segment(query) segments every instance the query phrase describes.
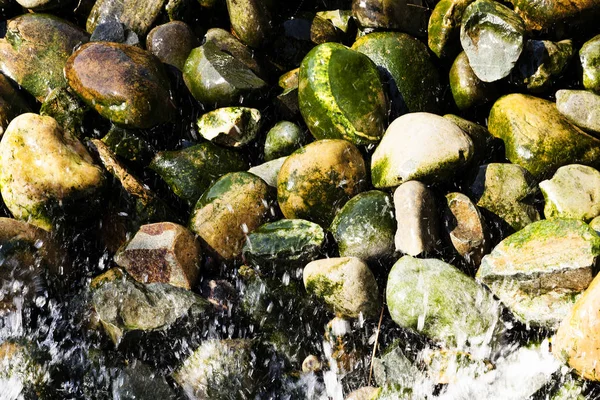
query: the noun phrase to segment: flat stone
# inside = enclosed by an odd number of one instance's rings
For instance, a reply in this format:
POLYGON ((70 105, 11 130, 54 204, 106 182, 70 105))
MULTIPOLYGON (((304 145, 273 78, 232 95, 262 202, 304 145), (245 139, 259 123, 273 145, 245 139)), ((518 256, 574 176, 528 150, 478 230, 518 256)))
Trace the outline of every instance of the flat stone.
POLYGON ((277 188, 277 181, 279 173, 281 169, 287 158, 288 157, 281 157, 250 168, 248 172, 253 174, 259 177, 265 181, 270 187, 277 188))
POLYGON ((558 90, 556 93, 556 103, 558 111, 572 123, 577 126, 585 130, 596 134, 600 134, 600 96, 589 91, 577 90, 558 90))
POLYGON ((206 32, 205 41, 214 43, 219 50, 233 56, 236 60, 240 61, 253 72, 262 79, 269 79, 269 69, 264 66, 259 58, 254 55, 254 51, 245 45, 231 33, 221 28, 211 28, 206 32))

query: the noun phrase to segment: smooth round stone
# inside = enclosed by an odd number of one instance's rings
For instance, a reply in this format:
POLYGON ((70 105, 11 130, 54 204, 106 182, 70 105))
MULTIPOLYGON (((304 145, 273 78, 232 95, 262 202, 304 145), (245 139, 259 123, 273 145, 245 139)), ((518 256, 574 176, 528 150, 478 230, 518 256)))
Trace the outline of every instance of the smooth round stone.
POLYGON ((225 107, 209 112, 201 116, 198 120, 197 124, 200 135, 206 139, 220 145, 231 147, 242 147, 254 140, 261 126, 262 118, 260 111, 254 108, 240 107, 225 107))
POLYGON ((453 114, 447 114, 443 116, 454 123, 470 137, 473 142, 474 148, 474 162, 485 159, 484 158, 489 154, 492 142, 497 139, 493 138, 485 127, 476 123, 453 114))
POLYGON ((577 24, 583 22, 589 22, 596 21, 600 14, 600 4, 594 0, 558 0, 533 2, 529 0, 511 0, 516 13, 520 15, 525 22, 526 27, 528 31, 532 31, 547 30, 551 32, 555 25, 559 23, 564 23, 577 24))
POLYGON ((593 168, 586 166, 574 164, 559 168, 551 179, 540 182, 539 186, 545 198, 544 214, 547 219, 554 218, 566 218, 582 220, 588 222, 600 214, 600 172, 593 168))
POLYGON ((558 90, 556 93, 556 103, 558 111, 572 123, 577 126, 585 130, 600 134, 600 96, 588 91, 578 90, 558 90))
POLYGON ((233 32, 243 43, 251 47, 256 48, 264 46, 271 33, 273 28, 272 11, 275 3, 271 0, 226 0, 227 7, 233 32))
POLYGON ((581 48, 579 52, 579 56, 583 72, 583 84, 585 88, 594 92, 600 95, 600 68, 598 68, 600 65, 600 35, 597 35, 585 43, 581 48))
POLYGON ((430 17, 428 27, 428 47, 440 58, 456 55, 460 50, 460 45, 458 41, 462 17, 465 10, 474 0, 441 0, 435 6, 430 17))
POLYGON ((168 23, 160 25, 151 30, 146 39, 147 49, 164 63, 174 66, 180 70, 183 70, 184 65, 191 50, 199 45, 199 42, 189 26, 181 21, 173 21, 168 23))
POLYGON ((412 113, 403 115, 392 122, 378 146, 373 154, 371 168, 372 182, 375 187, 380 188, 394 187, 410 180, 422 180, 428 182, 442 182, 468 164, 473 155, 474 149, 472 139, 455 124, 449 120, 438 115, 426 113, 412 113))
POLYGON ((466 110, 475 106, 482 105, 497 97, 497 90, 495 84, 481 81, 473 71, 469 64, 468 58, 465 52, 461 52, 455 60, 450 70, 449 76, 450 82, 450 86, 455 103, 460 110, 466 110))
POLYGON ((391 196, 383 192, 376 190, 360 193, 347 202, 335 217, 330 228, 338 246, 340 257, 355 257, 367 261, 374 261, 391 256, 394 252, 394 237, 396 226, 391 196))
POLYGON ((460 36, 462 46, 469 60, 469 64, 478 78, 485 82, 493 82, 508 76, 519 58, 523 48, 525 28, 523 20, 509 8, 494 0, 478 0, 466 8, 463 15, 460 36))
POLYGON ((324 227, 328 227, 337 213, 348 200, 363 190, 367 180, 364 161, 361 154, 355 146, 345 140, 318 140, 298 150, 288 157, 281 168, 278 176, 277 193, 280 208, 285 217, 291 219, 305 219, 319 224, 324 227))
POLYGON ((488 121, 489 132, 494 136, 504 141, 506 154, 506 158, 512 162, 525 168, 536 178, 542 178, 554 173, 560 166, 577 163, 594 166, 600 164, 600 140, 587 134, 583 131, 570 123, 565 117, 561 115, 553 102, 527 95, 519 94, 509 94, 496 101, 491 109, 488 121))
POLYGON ((264 146, 264 155, 265 161, 270 161, 282 157, 288 156, 296 150, 309 142, 310 138, 304 130, 294 123, 287 121, 280 121, 271 128, 267 134, 264 146))
POLYGON ((175 112, 175 107, 171 98, 169 81, 159 60, 146 51, 130 45, 104 42, 93 42, 80 47, 69 59, 65 67, 65 74, 72 89, 88 104, 102 116, 117 124, 135 128, 148 128, 169 121, 175 112))
POLYGON ((321 298, 339 315, 350 318, 357 318, 361 314, 367 318, 374 318, 380 312, 380 301, 377 283, 369 267, 360 259, 352 257, 345 257, 341 258, 331 258, 313 261, 304 267, 303 276, 304 286, 308 292, 321 298))
POLYGON ((378 30, 399 30, 410 34, 416 36, 422 37, 426 36, 426 31, 430 13, 430 4, 422 0, 352 0, 352 13, 362 28, 374 28, 378 30))
POLYGON ((316 47, 308 53, 302 62, 299 75, 298 99, 301 113, 312 135, 317 139, 345 139, 357 145, 375 143, 379 141, 384 131, 387 117, 387 102, 378 70, 371 60, 363 54, 336 43, 326 43, 316 47))

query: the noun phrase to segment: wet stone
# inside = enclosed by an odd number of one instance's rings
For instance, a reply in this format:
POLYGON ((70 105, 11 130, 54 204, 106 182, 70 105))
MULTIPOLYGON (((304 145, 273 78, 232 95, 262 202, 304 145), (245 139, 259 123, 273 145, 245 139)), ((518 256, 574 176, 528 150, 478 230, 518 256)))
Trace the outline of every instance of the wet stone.
POLYGON ((375 28, 381 30, 400 30, 408 33, 414 36, 418 36, 422 37, 426 36, 427 28, 430 13, 429 2, 422 0, 352 0, 352 11, 359 24, 363 28, 375 28))
POLYGON ((299 148, 308 143, 310 139, 306 132, 295 123, 287 121, 281 121, 277 123, 268 131, 264 146, 264 155, 265 161, 270 161, 280 157, 284 157, 289 155, 299 148))
POLYGON ((69 88, 58 88, 49 93, 40 108, 40 115, 53 117, 63 129, 68 130, 78 137, 80 133, 85 115, 89 111, 89 107, 69 88))
POLYGON ((497 97, 497 89, 495 84, 481 81, 470 67, 466 53, 462 52, 455 60, 450 70, 450 86, 455 103, 460 110, 466 110, 489 102, 497 97))
POLYGON ((460 50, 459 39, 460 28, 463 14, 465 10, 474 0, 441 0, 436 5, 432 12, 428 26, 428 46, 439 58, 455 56, 460 50))
POLYGON ((154 151, 151 145, 142 137, 138 131, 119 127, 115 125, 113 125, 101 140, 118 156, 126 160, 137 162, 145 163, 152 158, 154 151))
POLYGON ((217 144, 230 147, 240 147, 245 145, 254 140, 261 126, 262 118, 260 111, 256 109, 244 107, 228 107, 218 109, 202 115, 198 120, 197 124, 200 135, 206 139, 212 141, 217 144))
POLYGON ((199 275, 200 259, 201 255, 200 246, 193 234, 183 226, 168 222, 162 222, 153 224, 143 225, 134 236, 115 256, 115 263, 126 270, 136 281, 143 283, 166 283, 189 290, 195 283, 199 275))
POLYGON ((321 44, 329 42, 342 42, 344 38, 343 32, 335 27, 332 22, 319 16, 315 16, 312 21, 310 32, 310 37, 312 42, 316 44, 321 44))
POLYGON ((164 63, 175 66, 178 70, 183 70, 187 58, 192 49, 198 46, 199 42, 189 26, 181 21, 173 21, 156 27, 150 31, 146 39, 147 49, 164 63))
POLYGON ((355 31, 355 26, 354 21, 351 10, 341 10, 337 10, 323 11, 316 12, 316 16, 331 22, 335 27, 345 33, 352 33, 353 27, 355 31))
POLYGON ((454 123, 470 137, 473 143, 474 151, 473 163, 479 163, 479 161, 484 160, 489 154, 493 144, 494 140, 498 140, 493 137, 485 127, 476 123, 453 114, 447 114, 443 116, 454 123))
POLYGON ((588 90, 590 90, 600 95, 600 72, 598 67, 600 66, 600 35, 597 35, 585 43, 584 43, 579 52, 579 56, 583 72, 583 86, 588 90))
POLYGON ((227 0, 227 7, 229 14, 232 30, 239 39, 245 44, 251 47, 256 48, 262 47, 266 43, 270 36, 273 27, 272 12, 275 3, 269 0, 265 1, 257 0, 227 0))
POLYGON ((36 343, 28 340, 8 340, 0 344, 0 384, 2 388, 1 394, 8 400, 19 399, 25 389, 29 389, 34 393, 44 393, 51 381, 48 363, 45 359, 49 356, 42 353, 36 343))
POLYGON ((95 42, 108 42, 121 43, 125 42, 126 35, 125 32, 125 28, 121 22, 112 20, 110 20, 97 25, 90 37, 90 41, 95 42))
POLYGON ((265 181, 270 187, 277 188, 277 183, 278 175, 280 170, 287 158, 288 157, 281 157, 250 168, 248 172, 253 174, 259 177, 265 181))
POLYGON ((133 0, 97 0, 92 9, 87 20, 86 29, 90 33, 94 31, 98 25, 107 21, 116 20, 139 35, 144 37, 165 5, 166 0, 151 0, 140 2, 133 0))
POLYGON ((401 387, 411 387, 419 380, 425 378, 423 372, 418 369, 414 362, 409 359, 404 353, 398 343, 392 343, 383 353, 380 357, 373 359, 373 376, 378 386, 383 387, 390 385, 397 385, 401 387))
POLYGON ((577 126, 585 130, 596 134, 600 134, 600 96, 589 91, 577 90, 558 90, 556 93, 556 103, 558 111, 572 123, 577 126))
POLYGON ((555 24, 560 24, 567 23, 576 25, 583 22, 594 21, 600 14, 600 6, 595 0, 578 0, 574 1, 568 0, 561 0, 538 2, 531 2, 527 0, 510 0, 516 12, 522 17, 528 31, 541 30, 552 30, 555 24))

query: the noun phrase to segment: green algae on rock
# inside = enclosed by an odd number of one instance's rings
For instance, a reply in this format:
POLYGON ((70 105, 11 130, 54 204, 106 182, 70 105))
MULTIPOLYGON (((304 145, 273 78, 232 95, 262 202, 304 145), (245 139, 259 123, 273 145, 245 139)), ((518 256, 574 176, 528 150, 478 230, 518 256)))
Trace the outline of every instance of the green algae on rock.
POLYGON ((437 259, 418 259, 405 255, 396 262, 389 273, 386 292, 388 308, 392 318, 399 326, 419 332, 448 348, 467 349, 471 347, 488 346, 494 341, 498 328, 498 319, 500 315, 500 306, 488 292, 473 279, 463 273, 453 266, 437 259))
POLYGON ((228 10, 232 29, 236 36, 245 44, 251 47, 256 48, 262 47, 268 40, 273 30, 273 24, 272 13, 274 6, 277 2, 270 0, 226 0, 228 10))
POLYGON ((436 5, 432 12, 428 26, 428 44, 430 49, 440 58, 456 55, 460 51, 459 38, 460 28, 463 14, 465 9, 476 0, 441 0, 436 5))
POLYGON ((594 21, 600 14, 600 6, 596 0, 562 0, 542 1, 518 0, 511 0, 515 12, 521 16, 525 23, 527 30, 531 31, 538 30, 551 30, 556 23, 577 23, 586 21, 594 21))
POLYGON ((484 104, 496 98, 498 94, 495 83, 484 82, 479 79, 470 66, 468 58, 465 52, 461 52, 457 57, 452 65, 449 74, 450 86, 455 103, 460 110, 466 110, 476 106, 484 104))
POLYGON ((366 318, 374 318, 380 312, 380 301, 377 283, 369 267, 360 259, 352 257, 345 257, 341 258, 331 258, 313 261, 305 266, 303 273, 304 286, 308 292, 321 298, 339 315, 351 318, 356 318, 361 314, 366 318))
POLYGON ((310 141, 309 135, 301 128, 292 122, 286 121, 281 121, 277 123, 268 131, 264 146, 264 155, 265 161, 270 161, 278 158, 287 156, 310 141))
POLYGON ((439 113, 442 108, 443 100, 443 89, 438 71, 432 61, 425 45, 416 39, 406 34, 397 32, 375 32, 358 38, 351 48, 366 55, 377 65, 383 75, 391 102, 392 115, 399 115, 409 112, 424 112, 439 113))
POLYGON ((374 190, 358 194, 348 201, 336 215, 329 230, 332 232, 338 246, 340 257, 355 257, 365 261, 377 261, 391 256, 394 252, 394 236, 396 228, 392 201, 389 195, 380 191, 374 190))
POLYGON ((419 180, 435 182, 443 181, 468 164, 473 156, 473 143, 469 136, 450 120, 434 114, 426 113, 413 113, 404 115, 393 121, 373 154, 371 167, 372 183, 377 188, 384 188, 393 187, 410 180, 419 180))
POLYGON ((253 108, 241 107, 226 107, 217 109, 202 115, 197 121, 198 131, 204 139, 212 141, 217 144, 230 147, 240 147, 245 145, 254 140, 261 126, 262 120, 262 116, 259 110, 253 108))
POLYGON ((260 178, 247 172, 232 172, 223 176, 207 189, 197 202, 190 218, 189 226, 191 230, 199 236, 208 247, 212 251, 225 260, 232 260, 240 256, 246 240, 246 235, 268 221, 270 208, 270 193, 269 186, 260 178))
POLYGON ((316 141, 296 151, 286 159, 278 175, 277 194, 280 208, 285 217, 291 219, 305 219, 319 224, 324 227, 328 227, 337 213, 348 200, 363 190, 366 184, 367 177, 363 157, 355 146, 344 140, 327 139, 316 141))
POLYGON ((600 134, 600 96, 590 91, 578 90, 558 90, 555 95, 557 108, 560 113, 564 116, 573 124, 585 130, 596 134, 600 134))
POLYGON ((84 146, 67 131, 63 131, 53 118, 27 113, 15 118, 8 127, 0 143, 0 189, 4 202, 15 218, 27 221, 46 230, 53 230, 56 216, 77 214, 76 202, 86 200, 92 202, 87 205, 85 213, 89 213, 90 206, 99 200, 99 193, 104 183, 104 176, 100 167, 96 166, 84 146))
POLYGON ((553 219, 535 222, 503 240, 490 254, 484 257, 477 273, 477 279, 487 285, 491 290, 519 319, 529 324, 555 329, 569 313, 574 303, 591 282, 595 273, 597 260, 600 255, 600 238, 595 231, 582 221, 566 219, 553 219))
POLYGON ((485 82, 493 82, 508 76, 521 54, 524 42, 525 26, 523 20, 509 8, 493 0, 477 0, 466 8, 463 15, 460 34, 461 44, 469 60, 469 64, 478 78, 485 82))
POLYGON ((299 74, 298 98, 301 114, 315 139, 345 139, 357 145, 375 143, 379 141, 384 131, 387 115, 387 101, 376 65, 367 56, 336 43, 326 43, 316 47, 308 53, 302 62, 299 74))
POLYGON ((169 81, 166 75, 161 62, 152 54, 136 47, 123 44, 104 42, 93 42, 80 47, 69 59, 65 67, 65 74, 71 88, 89 105, 96 110, 99 114, 117 124, 135 128, 148 128, 169 121, 175 113, 175 107, 171 98, 169 81))
POLYGON ((600 35, 597 35, 585 43, 581 48, 579 52, 579 56, 582 68, 583 76, 583 86, 587 89, 599 94, 600 94, 600 35))
POLYGON ((494 103, 489 115, 488 128, 492 135, 504 141, 507 159, 513 163, 521 166, 528 170, 535 178, 542 178, 554 173, 556 169, 564 165, 579 163, 592 166, 600 164, 600 140, 589 135, 573 125, 564 117, 558 111, 555 104, 546 100, 523 94, 510 94, 502 97, 494 103))

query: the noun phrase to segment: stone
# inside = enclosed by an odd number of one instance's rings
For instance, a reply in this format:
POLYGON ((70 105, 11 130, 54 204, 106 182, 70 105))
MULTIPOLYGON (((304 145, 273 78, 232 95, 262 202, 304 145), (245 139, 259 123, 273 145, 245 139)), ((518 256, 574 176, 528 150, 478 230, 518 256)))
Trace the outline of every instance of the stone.
POLYGON ((396 262, 389 273, 386 292, 388 309, 393 320, 400 326, 423 334, 432 340, 448 348, 468 350, 493 345, 495 340, 500 336, 498 320, 500 313, 500 307, 491 294, 475 281, 451 265, 436 259, 418 259, 405 255, 396 262))
POLYGON ((268 40, 273 29, 273 17, 272 12, 276 3, 270 0, 227 0, 227 7, 229 14, 232 30, 239 39, 245 44, 251 47, 256 48, 263 47, 268 40))
POLYGON ((331 225, 330 229, 338 246, 338 250, 341 257, 355 257, 365 261, 378 261, 392 256, 394 252, 394 237, 396 229, 392 200, 388 194, 380 191, 373 190, 366 192, 360 193, 348 201, 336 215, 331 225))
POLYGON ((491 0, 477 0, 466 8, 463 14, 460 35, 460 41, 469 61, 471 67, 478 78, 485 82, 493 82, 508 76, 519 58, 523 49, 525 29, 525 25, 522 19, 512 10, 498 2, 491 0))
POLYGON ((4 75, 0 73, 0 138, 11 121, 19 115, 30 111, 29 107, 22 96, 12 85, 9 79, 4 75))
POLYGON ((142 138, 139 131, 119 127, 113 124, 106 135, 101 139, 116 155, 125 160, 136 162, 140 162, 145 165, 154 155, 155 151, 148 141, 142 138))
POLYGON ((158 26, 151 30, 146 39, 147 49, 164 63, 175 66, 178 70, 183 70, 186 60, 192 49, 198 46, 199 42, 190 27, 186 24, 180 21, 173 21, 158 26))
POLYGON ((203 138, 217 144, 229 147, 240 147, 246 145, 255 139, 261 126, 262 118, 260 111, 254 108, 240 107, 229 107, 225 108, 220 108, 202 115, 197 121, 198 131, 203 138))
POLYGON ((486 224, 478 208, 466 195, 456 192, 446 194, 446 206, 444 209, 444 228, 455 250, 470 264, 476 267, 480 265, 481 260, 489 251, 489 236, 486 224))
POLYGON ((280 208, 285 217, 291 219, 305 219, 319 224, 324 227, 328 227, 337 213, 349 199, 361 192, 366 184, 367 179, 364 161, 358 149, 349 142, 342 140, 327 139, 316 141, 296 151, 286 159, 279 172, 277 187, 277 195, 280 208))
POLYGON ((89 36, 82 30, 76 26, 55 16, 30 13, 8 20, 5 37, 0 42, 0 69, 2 73, 16 82, 39 101, 43 101, 52 90, 66 87, 67 83, 63 71, 68 58, 76 47, 88 41, 89 36))
POLYGON ((79 48, 69 59, 65 67, 65 74, 70 86, 82 99, 102 116, 117 124, 134 128, 149 128, 168 121, 175 115, 175 108, 170 92, 170 84, 160 61, 149 52, 136 47, 123 44, 103 42, 91 42, 79 48))
POLYGON ((469 188, 470 194, 479 208, 486 210, 513 230, 518 231, 531 223, 539 220, 540 216, 533 202, 537 189, 535 182, 529 173, 523 168, 513 164, 492 163, 480 166, 474 179, 469 188))
POLYGON ((394 192, 394 198, 395 214, 397 222, 397 229, 395 235, 395 249, 403 253, 415 256, 427 252, 433 251, 438 243, 439 239, 439 228, 437 208, 434 193, 425 185, 418 181, 409 181, 400 185, 394 192))
POLYGON ((485 127, 476 123, 453 114, 447 114, 443 116, 454 123, 470 137, 473 143, 474 151, 473 163, 479 163, 487 157, 493 148, 494 141, 498 141, 498 139, 494 138, 485 127))
POLYGON ((338 29, 345 33, 349 33, 354 28, 353 23, 354 19, 351 10, 339 10, 321 11, 317 12, 316 15, 317 16, 324 19, 329 21, 338 29))
POLYGON ((473 155, 473 143, 469 136, 451 121, 440 116, 428 113, 413 113, 403 115, 392 122, 372 156, 371 170, 372 182, 376 188, 385 188, 397 186, 404 182, 411 180, 422 180, 428 182, 443 182, 469 163, 473 155))
POLYGON ((589 91, 577 90, 558 90, 556 93, 556 104, 558 111, 572 123, 582 129, 597 135, 600 134, 600 96, 589 91))
POLYGON ((167 283, 173 286, 190 289, 194 286, 199 276, 201 253, 200 246, 195 237, 189 230, 182 226, 171 222, 161 222, 141 226, 134 236, 115 256, 114 260, 117 265, 125 269, 132 278, 142 283, 167 283))
POLYGON ((126 30, 123 24, 116 20, 109 20, 104 22, 97 25, 91 34, 90 41, 110 42, 119 43, 124 43, 126 39, 126 30))
POLYGON ((287 156, 310 141, 309 135, 301 128, 292 122, 286 121, 280 121, 273 126, 268 132, 265 140, 264 149, 264 155, 265 161, 270 161, 279 158, 287 156))
POLYGON ((268 221, 270 208, 270 188, 261 178, 246 172, 234 172, 225 175, 219 179, 205 191, 196 204, 190 218, 189 226, 191 230, 199 236, 209 249, 225 260, 232 260, 240 256, 247 235, 268 221))
POLYGON ((356 145, 369 144, 378 142, 384 132, 387 115, 387 102, 380 77, 375 64, 363 54, 336 43, 326 43, 317 46, 307 54, 302 62, 299 73, 298 100, 301 113, 312 135, 317 139, 345 139, 356 145))
POLYGON ((183 69, 184 82, 194 98, 207 106, 214 107, 222 107, 235 105, 248 102, 253 100, 252 96, 259 96, 266 88, 266 83, 244 64, 232 56, 222 51, 212 42, 207 42, 202 46, 195 48, 190 52, 183 69))
POLYGON ((253 174, 259 177, 265 181, 270 187, 277 188, 277 183, 278 175, 287 157, 281 157, 250 168, 248 172, 253 174))
POLYGON ((441 0, 435 6, 430 17, 428 27, 428 47, 440 58, 451 57, 457 54, 460 50, 459 37, 462 18, 465 9, 475 0, 441 0))
POLYGON ((135 359, 122 369, 112 383, 113 390, 112 394, 118 398, 149 398, 153 397, 168 400, 176 400, 177 398, 173 390, 166 381, 165 377, 154 371, 147 365, 135 359))
POLYGON ((72 132, 76 137, 82 131, 83 125, 83 121, 87 112, 89 111, 89 107, 68 87, 55 89, 46 97, 40 108, 40 115, 54 118, 59 125, 65 130, 72 132))
POLYGON ((509 94, 496 101, 491 109, 488 121, 489 132, 494 136, 504 141, 506 154, 506 158, 512 162, 525 168, 536 178, 543 178, 552 174, 561 166, 576 163, 593 166, 598 164, 600 157, 600 140, 587 134, 580 129, 569 123, 558 111, 555 104, 546 100, 523 94, 509 94))
POLYGON ((340 316, 351 318, 357 318, 361 314, 366 318, 374 318, 380 313, 380 301, 377 283, 369 267, 359 259, 352 257, 344 257, 340 258, 331 258, 313 261, 306 265, 303 272, 303 281, 307 292, 321 298, 340 316))
POLYGON ((482 105, 497 98, 497 89, 495 83, 484 82, 480 80, 469 65, 469 61, 465 52, 461 52, 455 60, 451 67, 449 75, 450 83, 450 87, 455 103, 460 110, 467 110, 476 106, 482 105))
POLYGON ((235 397, 246 399, 254 398, 254 394, 257 389, 259 374, 256 368, 256 356, 253 350, 253 342, 248 339, 231 339, 225 340, 207 339, 194 351, 172 375, 173 379, 178 383, 189 398, 198 399, 206 399, 225 400, 235 397))
POLYGON ((126 27, 142 37, 146 35, 152 25, 166 4, 166 0, 152 0, 141 2, 134 0, 97 0, 88 17, 86 24, 86 30, 90 33, 94 31, 98 25, 107 21, 116 20, 120 22, 126 27))
POLYGON ((72 3, 72 0, 16 0, 17 3, 24 8, 31 10, 40 11, 44 11, 49 9, 56 8, 72 3))
POLYGON ((367 55, 377 66, 381 73, 391 102, 391 116, 395 117, 408 112, 420 112, 441 113, 444 97, 444 88, 441 83, 439 73, 432 61, 425 45, 418 40, 404 33, 394 32, 374 32, 361 37, 353 44, 352 49, 367 55))
POLYGON ((430 12, 429 3, 422 0, 352 0, 352 11, 359 24, 363 29, 368 28, 374 28, 378 30, 400 30, 414 36, 427 37, 427 28, 430 12))
POLYGON ((600 251, 600 237, 586 224, 580 221, 565 219, 554 219, 535 222, 503 240, 490 254, 484 257, 477 273, 477 280, 484 283, 522 322, 555 330, 568 314, 575 302, 592 281, 600 251))
POLYGON ((45 359, 50 356, 42 351, 35 342, 27 339, 20 340, 7 340, 0 344, 0 384, 2 388, 1 393, 4 399, 10 400, 23 398, 23 394, 30 392, 37 393, 42 393, 47 392, 52 380, 50 373, 49 363, 45 359))
POLYGON ((544 214, 547 219, 556 218, 566 218, 582 220, 588 222, 600 214, 600 172, 593 168, 576 164, 560 167, 551 179, 540 182, 539 186, 544 196, 545 201, 544 214))
POLYGON ((344 41, 344 33, 340 30, 335 27, 331 21, 321 17, 316 14, 312 21, 310 29, 310 38, 313 43, 318 44, 316 45, 331 42, 336 42, 340 43, 344 41))
POLYGON ((600 35, 597 35, 583 44, 579 52, 579 58, 581 63, 583 75, 583 85, 585 89, 590 90, 600 95, 600 74, 598 67, 600 64, 600 35))
POLYGON ((299 219, 284 219, 275 222, 264 224, 248 235, 243 250, 244 260, 264 270, 277 269, 292 271, 293 267, 303 266, 317 257, 325 242, 325 233, 319 225, 311 222, 299 219))
POLYGON ((378 386, 383 387, 390 385, 394 385, 402 387, 412 387, 418 381, 426 378, 425 374, 416 366, 414 360, 410 360, 404 353, 398 342, 394 342, 384 350, 382 355, 373 359, 373 376, 378 386))
POLYGON ((236 60, 240 61, 255 74, 262 79, 269 79, 269 71, 255 55, 253 50, 249 48, 233 35, 224 29, 216 28, 211 28, 206 32, 205 41, 214 43, 219 50, 233 56, 236 60))
POLYGON ((600 6, 593 0, 579 0, 575 1, 565 0, 558 0, 539 2, 533 3, 527 0, 510 0, 516 13, 520 15, 524 21, 528 31, 541 30, 551 30, 554 25, 560 23, 577 23, 589 21, 594 21, 600 14, 600 6))
POLYGON ((53 230, 58 216, 82 217, 90 214, 90 210, 100 201, 99 193, 104 183, 104 176, 101 168, 94 164, 91 157, 83 145, 67 131, 63 131, 53 118, 27 113, 13 119, 0 141, 0 190, 4 202, 15 218, 27 221, 46 230, 53 230))
POLYGON ((118 345, 125 334, 131 331, 147 331, 165 328, 172 324, 181 317, 193 312, 203 312, 208 306, 207 301, 189 290, 162 283, 143 284, 134 280, 118 268, 114 268, 93 279, 90 285, 92 305, 102 326, 113 342, 118 345))
POLYGON ((179 150, 158 152, 150 164, 150 168, 159 174, 175 194, 193 206, 198 199, 211 184, 227 173, 242 171, 248 169, 248 164, 243 155, 233 150, 221 147, 210 142, 205 142, 179 150))
POLYGON ((284 118, 291 119, 296 119, 301 118, 298 97, 298 82, 299 68, 289 71, 281 76, 278 83, 283 92, 277 96, 275 103, 278 109, 282 114, 284 118))

